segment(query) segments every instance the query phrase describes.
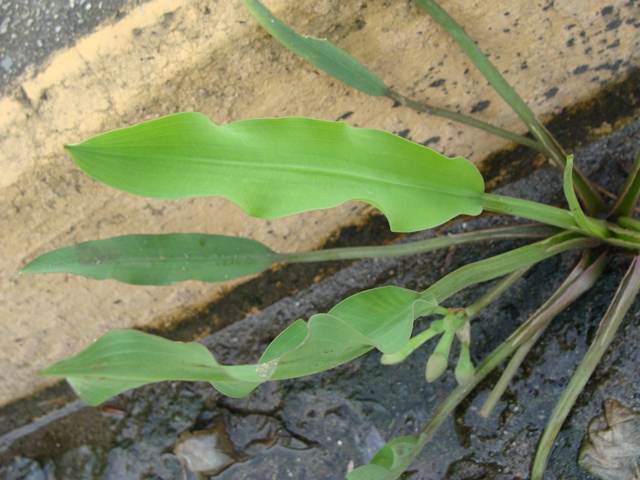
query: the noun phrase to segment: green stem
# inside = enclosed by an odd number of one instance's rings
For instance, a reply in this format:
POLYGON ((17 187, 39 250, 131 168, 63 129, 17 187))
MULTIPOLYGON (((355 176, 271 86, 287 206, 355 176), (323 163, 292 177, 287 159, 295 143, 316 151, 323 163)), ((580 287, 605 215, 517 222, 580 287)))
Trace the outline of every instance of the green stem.
MULTIPOLYGON (((486 193, 482 195, 483 208, 491 212, 520 217, 569 230, 580 232, 585 235, 592 236, 599 238, 604 241, 608 241, 609 239, 596 234, 590 229, 586 229, 579 226, 573 213, 567 210, 531 201, 486 193)), ((608 232, 608 230, 606 222, 590 217, 586 217, 589 223, 598 228, 598 232, 608 232)))
MULTIPOLYGON (((523 100, 477 46, 458 23, 451 17, 433 0, 414 0, 449 33, 496 91, 516 113, 525 124, 533 136, 543 145, 546 155, 550 157, 557 167, 563 169, 567 155, 523 100)), ((576 188, 588 211, 594 216, 604 209, 605 205, 603 201, 580 172, 574 170, 574 180, 576 188)))
POLYGON ((640 149, 637 153, 631 170, 627 176, 624 184, 617 201, 610 215, 615 218, 618 217, 630 217, 636 205, 640 191, 640 149))
POLYGON ((508 363, 499 380, 491 391, 478 414, 484 418, 488 418, 510 383, 513 377, 520 367, 521 364, 544 331, 544 327, 542 327, 530 338, 518 348, 508 363))
POLYGON ((602 319, 594 340, 587 353, 578 367, 563 394, 554 409, 543 434, 537 451, 532 470, 532 480, 542 480, 545 471, 549 455, 559 431, 574 404, 600 360, 606 351, 625 316, 632 304, 640 289, 640 257, 636 256, 634 259, 620 285, 607 311, 602 319))
MULTIPOLYGON (((434 436, 439 428, 473 389, 490 373, 501 363, 510 356, 536 333, 538 328, 542 328, 545 324, 538 322, 534 324, 530 318, 522 325, 504 342, 497 348, 477 367, 474 378, 469 384, 461 385, 454 389, 451 393, 436 411, 421 433, 414 449, 402 462, 402 467, 406 470, 424 447, 434 436)), ((557 301, 555 310, 559 312, 566 308, 593 285, 599 274, 607 263, 599 258, 584 274, 574 281, 575 288, 568 289, 557 301)))
POLYGON ((405 347, 398 351, 392 354, 383 354, 381 358, 381 364, 386 365, 390 365, 399 363, 403 361, 420 346, 440 333, 431 328, 428 329, 423 331, 411 338, 405 347))
POLYGON ((468 320, 470 320, 476 316, 490 304, 497 299, 529 270, 530 266, 527 266, 514 271, 508 275, 486 293, 478 300, 471 305, 465 308, 468 320))
POLYGON ((519 144, 536 150, 546 155, 548 151, 539 141, 499 128, 488 123, 477 119, 454 111, 433 106, 415 101, 392 90, 388 89, 385 95, 399 104, 403 105, 418 111, 450 119, 485 131, 489 133, 506 139, 519 144))
POLYGON ((383 246, 374 246, 341 248, 304 252, 276 254, 273 262, 300 263, 367 258, 381 258, 403 256, 432 251, 458 245, 486 240, 528 238, 543 238, 555 234, 557 230, 544 225, 521 226, 489 229, 439 237, 414 242, 383 246))
POLYGON ((528 319, 520 335, 529 336, 523 343, 521 338, 510 336, 511 341, 521 344, 509 362, 499 380, 491 392, 480 411, 480 416, 488 417, 524 359, 552 319, 567 305, 567 295, 574 299, 577 293, 583 293, 594 284, 606 264, 607 254, 601 255, 596 262, 590 263, 588 252, 585 252, 581 260, 561 285, 547 301, 528 319))
POLYGON ((567 210, 531 201, 485 193, 482 195, 483 209, 496 213, 504 214, 512 216, 516 216, 544 223, 568 230, 581 231, 575 222, 573 214, 567 210))
POLYGON ((563 232, 547 239, 494 256, 490 258, 466 265, 450 273, 424 291, 419 295, 426 300, 434 300, 439 304, 451 296, 470 285, 490 280, 510 273, 516 270, 532 265, 557 254, 575 248, 587 248, 597 245, 599 241, 571 232, 563 232))

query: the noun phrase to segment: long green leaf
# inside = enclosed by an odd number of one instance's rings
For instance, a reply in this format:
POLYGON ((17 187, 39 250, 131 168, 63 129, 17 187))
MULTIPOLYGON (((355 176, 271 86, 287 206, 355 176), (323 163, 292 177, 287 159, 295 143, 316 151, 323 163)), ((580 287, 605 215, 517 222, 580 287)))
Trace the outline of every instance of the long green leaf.
POLYGON ((278 254, 259 242, 242 238, 217 235, 193 234, 131 235, 81 243, 46 253, 28 264, 20 273, 72 273, 95 279, 115 279, 122 282, 140 285, 165 285, 187 280, 196 280, 210 282, 224 281, 258 273, 275 263, 313 262, 344 259, 391 257, 420 253, 487 239, 495 240, 505 238, 535 238, 556 233, 555 229, 542 226, 517 226, 476 231, 433 238, 416 242, 379 246, 342 248, 284 254, 278 254))
POLYGON ((207 381, 224 394, 236 397, 245 396, 264 381, 299 377, 326 370, 347 362, 375 348, 391 353, 403 347, 409 338, 413 322, 417 316, 429 314, 437 305, 432 300, 423 300, 417 292, 395 287, 383 287, 358 294, 343 301, 328 313, 312 316, 307 324, 299 319, 279 335, 266 350, 258 363, 254 365, 225 366, 218 363, 202 344, 175 342, 131 330, 115 331, 106 334, 79 354, 48 367, 42 371, 43 375, 65 377, 87 403, 96 405, 121 392, 146 384, 166 380, 207 381), (371 304, 366 319, 358 312, 362 306, 371 304))
POLYGON ((303 36, 295 32, 275 16, 257 0, 243 0, 243 1, 259 24, 284 46, 322 70, 354 88, 370 95, 377 96, 386 95, 387 87, 381 79, 372 73, 355 58, 325 39, 319 39, 303 36))
POLYGON ((630 171, 627 175, 623 186, 619 194, 618 199, 610 215, 614 217, 623 217, 630 216, 636 207, 640 193, 640 150, 637 151, 634 162, 630 171))
POLYGON ((167 285, 191 279, 209 282, 218 282, 259 273, 276 261, 278 255, 261 243, 248 239, 216 235, 194 234, 167 234, 163 235, 130 235, 80 243, 44 254, 27 265, 21 273, 44 273, 67 272, 95 279, 111 278, 122 282, 139 285, 167 285))
POLYGON ((432 299, 441 304, 448 298, 470 285, 490 280, 505 275, 522 268, 530 266, 570 249, 587 248, 598 245, 599 241, 573 232, 562 232, 547 239, 469 264, 455 270, 444 277, 420 294, 425 299, 432 299))
POLYGON ((379 208, 388 217, 392 230, 404 232, 421 230, 439 225, 460 214, 477 215, 482 211, 483 180, 476 166, 461 157, 451 158, 383 131, 353 128, 345 124, 300 118, 264 119, 242 121, 218 127, 205 116, 197 113, 182 113, 99 135, 80 143, 66 147, 80 168, 92 177, 113 187, 142 196, 173 199, 195 196, 223 196, 240 205, 248 214, 263 218, 276 218, 306 211, 333 207, 351 200, 362 200, 379 208))

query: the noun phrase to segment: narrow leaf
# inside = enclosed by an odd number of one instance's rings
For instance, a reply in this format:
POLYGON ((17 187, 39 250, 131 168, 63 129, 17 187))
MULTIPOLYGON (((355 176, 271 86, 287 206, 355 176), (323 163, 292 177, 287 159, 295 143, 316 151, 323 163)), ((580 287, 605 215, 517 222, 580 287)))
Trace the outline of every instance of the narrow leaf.
POLYGON ((322 70, 343 82, 369 95, 377 96, 386 95, 387 88, 381 79, 372 73, 356 59, 327 40, 303 36, 295 32, 275 16, 261 3, 256 0, 243 0, 243 1, 259 24, 284 46, 322 70))
POLYGON ((570 249, 587 248, 597 245, 600 241, 572 232, 563 232, 550 238, 528 245, 466 265, 448 274, 419 295, 439 303, 443 303, 448 298, 468 286, 503 276, 522 268, 527 267, 570 249))
POLYGON ((637 153, 633 164, 631 170, 628 174, 615 206, 612 210, 611 215, 615 217, 621 216, 626 217, 631 216, 634 209, 635 209, 640 193, 640 149, 637 153))
POLYGON ((115 188, 143 196, 173 199, 195 196, 221 196, 236 202, 250 215, 270 219, 318 209, 330 208, 351 200, 361 200, 376 206, 387 216, 394 231, 416 231, 439 225, 460 214, 477 215, 482 211, 483 180, 477 168, 462 157, 451 158, 383 131, 353 128, 345 124, 301 118, 261 119, 237 122, 224 126, 216 126, 206 116, 196 113, 182 113, 99 135, 78 144, 65 146, 79 166, 92 177, 115 188))
POLYGON ((277 254, 261 243, 248 239, 216 235, 194 234, 168 234, 164 235, 130 235, 80 243, 47 253, 35 259, 23 269, 21 273, 54 273, 61 272, 72 273, 95 279, 114 279, 122 282, 139 285, 167 285, 186 280, 198 280, 208 282, 218 282, 259 273, 278 260, 277 254))
POLYGON ((603 227, 590 218, 585 215, 582 210, 576 195, 573 182, 573 155, 569 155, 566 160, 563 179, 563 185, 564 193, 570 209, 578 226, 586 232, 598 237, 603 238, 611 236, 606 227, 603 227))
POLYGON ((622 216, 616 219, 618 224, 623 227, 631 230, 636 233, 640 233, 640 221, 629 217, 622 216))
MULTIPOLYGON (((66 376, 80 397, 93 406, 99 404, 109 398, 122 392, 142 385, 161 380, 222 381, 236 380, 219 365, 207 349, 202 344, 175 342, 131 330, 122 330, 108 333, 77 355, 63 360, 42 370, 41 375, 54 376, 66 376)), ((260 380, 256 375, 252 380, 260 380)))

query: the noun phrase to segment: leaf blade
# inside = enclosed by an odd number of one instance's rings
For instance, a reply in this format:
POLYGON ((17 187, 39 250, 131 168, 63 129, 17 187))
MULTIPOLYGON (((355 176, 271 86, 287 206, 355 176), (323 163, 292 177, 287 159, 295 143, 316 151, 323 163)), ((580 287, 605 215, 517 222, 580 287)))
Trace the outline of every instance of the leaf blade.
MULTIPOLYGON (((413 309, 413 303, 425 301, 415 299, 418 294, 398 287, 386 287, 373 290, 373 297, 378 290, 386 298, 395 295, 399 300, 373 312, 374 321, 354 327, 348 314, 343 319, 330 314, 313 315, 308 322, 297 320, 276 338, 267 348, 257 364, 229 366, 219 364, 208 350, 201 344, 176 342, 131 330, 109 332, 77 355, 63 360, 44 369, 41 375, 66 377, 82 398, 94 406, 119 393, 145 384, 168 380, 207 381, 224 394, 236 397, 245 396, 264 381, 294 378, 324 371, 351 360, 384 343, 398 344, 397 338, 410 331, 416 315, 425 311, 422 304, 419 309, 413 309), (388 324, 381 330, 377 324, 388 324)), ((348 305, 354 301, 352 296, 340 303, 348 306, 343 310, 349 312, 348 305)), ((356 298, 358 304, 362 298, 356 298)))
POLYGON ((364 93, 374 96, 381 96, 387 93, 387 87, 381 79, 372 73, 356 59, 327 40, 303 36, 295 32, 273 14, 257 0, 242 0, 259 24, 284 46, 312 64, 341 81, 364 93))
POLYGON ((129 235, 80 243, 52 251, 38 257, 23 268, 22 273, 71 273, 95 279, 112 279, 135 285, 167 285, 186 280, 198 280, 208 282, 219 282, 259 273, 278 260, 278 255, 266 246, 254 240, 218 235, 194 234, 166 234, 162 235, 129 235))
POLYGON ((80 168, 95 179, 126 192, 149 197, 174 199, 196 196, 222 196, 236 203, 249 215, 267 219, 276 218, 311 210, 330 208, 352 200, 364 201, 377 207, 387 216, 393 230, 405 232, 421 230, 439 225, 460 214, 477 215, 482 211, 483 180, 475 165, 460 157, 451 158, 383 131, 354 128, 341 123, 299 118, 261 119, 237 122, 224 126, 217 126, 201 113, 182 113, 106 133, 66 147, 80 168))

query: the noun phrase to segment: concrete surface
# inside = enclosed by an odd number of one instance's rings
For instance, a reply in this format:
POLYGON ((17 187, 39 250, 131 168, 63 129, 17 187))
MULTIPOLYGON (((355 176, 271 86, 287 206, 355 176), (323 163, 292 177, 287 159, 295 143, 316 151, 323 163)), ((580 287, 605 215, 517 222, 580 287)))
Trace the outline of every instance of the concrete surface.
MULTIPOLYGON (((219 199, 198 199, 170 202, 143 199, 113 191, 83 176, 62 150, 62 145, 108 130, 179 111, 199 110, 220 124, 252 117, 304 115, 393 131, 450 155, 463 155, 479 163, 487 154, 507 145, 502 140, 441 120, 393 107, 389 100, 371 98, 347 88, 287 52, 256 25, 239 1, 194 0, 156 0, 140 5, 131 4, 125 15, 108 15, 99 26, 68 47, 56 50, 9 81, 0 100, 0 226, 0 305, 0 405, 33 392, 52 381, 33 376, 42 366, 78 351, 107 330, 132 326, 167 324, 195 312, 231 287, 187 282, 170 287, 142 288, 63 275, 18 277, 19 268, 39 254, 74 242, 125 234, 194 231, 250 236, 279 251, 317 248, 339 226, 359 221, 368 209, 357 204, 271 222, 248 218, 235 206, 219 199)), ((544 118, 597 92, 602 86, 618 80, 640 63, 638 4, 624 1, 569 0, 546 4, 521 0, 505 7, 499 2, 442 2, 442 6, 457 18, 536 112, 544 118)), ((265 3, 302 33, 329 38, 361 60, 390 85, 413 98, 475 114, 481 119, 522 132, 522 128, 455 46, 414 3, 406 1, 295 2, 282 0, 265 3)), ((5 49, 14 20, 4 2, 0 8, 0 43, 5 49)))
POLYGON ((37 0, 4 0, 0 5, 0 91, 4 91, 23 73, 33 74, 44 60, 55 51, 72 46, 77 39, 91 33, 103 22, 109 19, 116 20, 123 17, 134 7, 143 4, 145 0, 51 0, 44 2, 37 0))

